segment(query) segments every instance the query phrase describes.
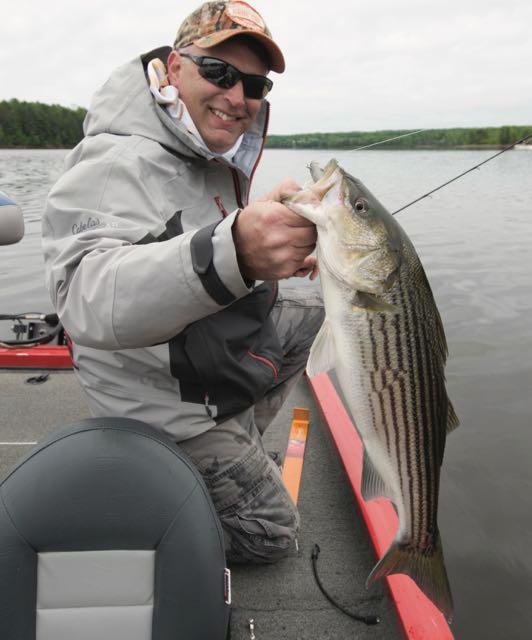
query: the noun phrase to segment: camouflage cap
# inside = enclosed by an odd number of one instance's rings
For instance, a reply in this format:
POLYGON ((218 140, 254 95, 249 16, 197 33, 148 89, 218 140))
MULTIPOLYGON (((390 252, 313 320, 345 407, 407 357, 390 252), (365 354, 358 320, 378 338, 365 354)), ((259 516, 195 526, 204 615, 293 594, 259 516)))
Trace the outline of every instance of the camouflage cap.
POLYGON ((231 0, 227 1, 220 1, 206 2, 186 18, 179 28, 173 47, 177 49, 193 44, 201 48, 209 48, 235 36, 247 34, 260 42, 264 47, 269 57, 271 70, 280 73, 284 72, 285 66, 284 58, 280 49, 271 37, 271 33, 259 13, 247 3, 240 0, 231 0))

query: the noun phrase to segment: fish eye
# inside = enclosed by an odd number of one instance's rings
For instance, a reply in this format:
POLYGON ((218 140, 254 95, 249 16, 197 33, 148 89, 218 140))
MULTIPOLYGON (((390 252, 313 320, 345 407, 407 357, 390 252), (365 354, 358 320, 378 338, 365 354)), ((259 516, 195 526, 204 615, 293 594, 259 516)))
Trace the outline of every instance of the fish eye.
POLYGON ((362 214, 366 214, 369 210, 369 205, 368 201, 364 198, 360 197, 355 201, 354 205, 354 209, 357 213, 362 214))

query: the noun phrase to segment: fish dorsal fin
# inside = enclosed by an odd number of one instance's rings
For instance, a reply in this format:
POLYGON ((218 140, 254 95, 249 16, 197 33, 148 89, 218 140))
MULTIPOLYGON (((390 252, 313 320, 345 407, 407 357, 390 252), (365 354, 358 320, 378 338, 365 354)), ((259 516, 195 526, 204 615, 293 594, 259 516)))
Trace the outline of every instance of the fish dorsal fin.
POLYGON ((393 501, 393 493, 390 488, 386 485, 382 478, 375 468, 365 449, 364 448, 363 457, 362 484, 362 496, 365 501, 381 497, 385 497, 393 501))
POLYGON ((459 425, 460 423, 457 415, 451 402, 449 401, 448 405, 447 420, 446 433, 448 434, 455 430, 459 425))
POLYGON ((324 373, 335 367, 336 353, 336 348, 333 334, 329 322, 326 317, 312 345, 307 365, 307 373, 309 377, 324 373))

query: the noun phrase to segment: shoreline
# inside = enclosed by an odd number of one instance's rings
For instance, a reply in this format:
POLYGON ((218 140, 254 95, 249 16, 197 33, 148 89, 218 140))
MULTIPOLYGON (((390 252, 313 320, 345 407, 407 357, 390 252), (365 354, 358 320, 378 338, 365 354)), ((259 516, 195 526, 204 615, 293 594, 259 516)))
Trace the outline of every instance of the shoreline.
MULTIPOLYGON (((431 145, 419 145, 404 147, 400 147, 392 145, 380 144, 379 149, 369 148, 364 151, 384 150, 391 151, 460 151, 502 149, 509 145, 498 144, 474 145, 439 146, 431 145)), ((265 150, 321 150, 344 151, 355 150, 350 147, 338 146, 305 146, 301 145, 283 146, 273 145, 266 143, 265 150)), ((44 146, 35 147, 29 146, 0 146, 0 151, 13 151, 24 150, 28 151, 53 150, 61 150, 70 151, 75 147, 66 147, 44 146)))

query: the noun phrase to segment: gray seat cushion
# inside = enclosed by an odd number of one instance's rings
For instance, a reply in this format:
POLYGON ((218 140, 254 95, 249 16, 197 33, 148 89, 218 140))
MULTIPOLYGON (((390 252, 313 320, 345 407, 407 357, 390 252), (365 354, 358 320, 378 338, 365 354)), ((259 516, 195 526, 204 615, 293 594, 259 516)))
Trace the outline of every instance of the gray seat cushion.
MULTIPOLYGON (((52 620, 68 629, 77 623, 68 609, 81 609, 78 617, 80 628, 92 607, 95 622, 110 616, 112 629, 120 618, 119 608, 130 606, 137 608, 138 630, 150 619, 152 640, 173 639, 225 639, 230 609, 224 600, 224 568, 223 535, 211 501, 200 475, 176 445, 142 423, 132 420, 108 418, 86 420, 53 435, 26 456, 0 486, 0 639, 5 640, 35 640, 52 620), (108 566, 87 552, 107 552, 108 566), (116 610, 99 614, 96 610, 104 604, 116 610), (153 595, 150 601, 149 581, 153 581, 153 595), (39 627, 36 612, 39 595, 39 627), (66 580, 72 585, 57 586, 66 580), (41 589, 37 592, 38 572, 41 589), (110 567, 115 578, 109 579, 110 567)), ((98 640, 106 640, 104 632, 98 631, 98 640)), ((55 631, 55 640, 66 640, 71 636, 59 637, 55 631)), ((120 636, 114 633, 109 639, 117 640, 120 636)))

